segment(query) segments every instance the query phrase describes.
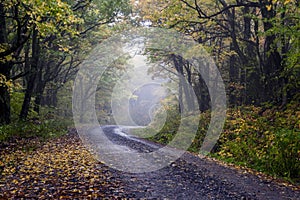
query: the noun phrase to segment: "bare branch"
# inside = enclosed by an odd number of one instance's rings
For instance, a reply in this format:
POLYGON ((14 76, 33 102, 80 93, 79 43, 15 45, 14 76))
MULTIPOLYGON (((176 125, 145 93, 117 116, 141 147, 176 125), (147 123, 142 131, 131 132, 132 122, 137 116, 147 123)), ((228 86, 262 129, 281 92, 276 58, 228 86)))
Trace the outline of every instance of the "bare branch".
POLYGON ((260 7, 259 3, 254 2, 244 3, 239 3, 231 5, 227 5, 226 2, 222 1, 220 1, 224 7, 223 9, 213 14, 209 15, 208 15, 202 10, 197 2, 197 0, 195 0, 195 7, 190 4, 184 0, 181 0, 181 2, 185 3, 187 6, 197 11, 199 15, 198 17, 202 19, 210 19, 215 17, 233 8, 242 7, 260 7))

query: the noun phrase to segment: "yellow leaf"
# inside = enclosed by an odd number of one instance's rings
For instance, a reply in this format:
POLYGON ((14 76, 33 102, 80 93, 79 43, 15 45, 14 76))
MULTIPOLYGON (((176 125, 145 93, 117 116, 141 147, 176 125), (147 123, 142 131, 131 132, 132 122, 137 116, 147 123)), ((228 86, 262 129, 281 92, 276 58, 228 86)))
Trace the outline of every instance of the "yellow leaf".
POLYGON ((267 5, 266 7, 269 12, 272 8, 272 5, 267 5))
POLYGON ((37 16, 36 21, 41 21, 41 16, 37 16))
POLYGON ((285 0, 284 2, 284 6, 285 5, 291 2, 291 0, 285 0))

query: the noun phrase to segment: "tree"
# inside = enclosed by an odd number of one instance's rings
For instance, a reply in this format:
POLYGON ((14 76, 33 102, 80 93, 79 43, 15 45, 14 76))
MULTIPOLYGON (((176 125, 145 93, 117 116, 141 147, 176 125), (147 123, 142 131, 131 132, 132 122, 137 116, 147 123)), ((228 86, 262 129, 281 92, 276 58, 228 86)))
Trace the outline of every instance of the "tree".
MULTIPOLYGON (((250 103, 259 104, 267 101, 279 104, 284 104, 295 95, 295 89, 298 87, 295 80, 293 85, 288 83, 289 75, 281 75, 287 68, 284 60, 289 60, 288 57, 293 58, 293 74, 298 74, 295 63, 299 62, 295 49, 299 49, 296 42, 299 37, 298 31, 299 27, 297 21, 299 17, 298 1, 294 1, 278 0, 274 1, 260 0, 255 1, 225 0, 212 1, 200 0, 173 0, 169 1, 140 1, 140 9, 143 20, 151 20, 153 26, 159 26, 175 29, 191 36, 197 41, 207 47, 214 58, 219 68, 224 74, 226 82, 228 82, 227 87, 230 92, 229 99, 231 103, 250 103)), ((291 67, 289 71, 291 75, 291 67)))
MULTIPOLYGON (((0 57, 2 62, 0 72, 8 80, 15 77, 11 77, 11 71, 16 63, 23 63, 26 68, 24 71, 29 74, 31 81, 29 82, 24 101, 29 101, 32 92, 33 82, 38 63, 39 55, 39 44, 38 35, 41 34, 53 33, 57 30, 55 22, 61 21, 60 17, 67 16, 71 17, 65 20, 66 23, 65 28, 76 21, 76 18, 73 19, 69 8, 67 4, 60 1, 41 1, 37 0, 29 1, 24 1, 14 0, 12 1, 2 1, 0 6, 1 8, 1 20, 3 23, 1 29, 2 34, 1 45, 1 50, 0 57), (29 48, 26 49, 24 60, 22 60, 22 56, 20 56, 23 52, 26 43, 31 43, 31 50, 29 53, 29 48), (28 56, 31 52, 31 57, 28 56)), ((2 110, 0 117, 0 123, 2 124, 10 122, 10 103, 8 89, 2 86, 0 90, 4 93, 1 104, 2 110)), ((26 111, 21 114, 22 117, 26 111)), ((21 74, 16 76, 21 77, 21 74)), ((25 106, 23 110, 26 110, 25 106)))
MULTIPOLYGON (((71 78, 76 72, 76 67, 81 61, 92 46, 98 43, 96 39, 108 34, 97 34, 90 34, 93 32, 100 31, 99 27, 119 20, 119 18, 124 18, 130 12, 130 7, 127 0, 117 1, 108 0, 104 1, 78 1, 74 2, 50 0, 45 1, 37 0, 28 0, 24 1, 16 0, 11 1, 1 1, 0 6, 0 19, 1 23, 0 40, 1 44, 0 48, 0 73, 3 77, 3 81, 13 79, 24 77, 25 96, 20 117, 22 119, 26 119, 32 98, 35 94, 36 111, 37 111, 42 98, 43 93, 48 83, 52 81, 56 81, 55 90, 71 78)), ((10 104, 8 88, 5 84, 0 84, 1 95, 0 124, 5 124, 10 122, 10 104)))

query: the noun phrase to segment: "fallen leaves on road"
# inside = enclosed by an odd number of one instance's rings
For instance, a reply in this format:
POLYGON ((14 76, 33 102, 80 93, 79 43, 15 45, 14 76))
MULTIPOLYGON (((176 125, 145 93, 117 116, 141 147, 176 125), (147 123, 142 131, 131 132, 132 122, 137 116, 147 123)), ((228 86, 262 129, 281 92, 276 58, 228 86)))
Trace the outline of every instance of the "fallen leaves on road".
POLYGON ((77 199, 88 198, 86 199, 109 197, 111 198, 120 196, 122 192, 122 188, 117 180, 113 180, 111 172, 108 168, 98 161, 85 149, 77 135, 75 133, 51 140, 43 144, 39 141, 35 139, 21 139, 5 147, 1 147, 0 160, 0 198, 8 199, 31 198, 47 199, 51 198, 60 199, 77 199))

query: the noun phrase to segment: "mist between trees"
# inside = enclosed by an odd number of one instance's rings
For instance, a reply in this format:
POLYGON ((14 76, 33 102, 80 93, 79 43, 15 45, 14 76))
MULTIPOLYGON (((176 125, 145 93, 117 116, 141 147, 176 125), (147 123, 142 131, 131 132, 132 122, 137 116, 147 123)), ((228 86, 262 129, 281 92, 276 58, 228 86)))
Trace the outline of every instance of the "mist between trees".
MULTIPOLYGON (((88 0, 65 1, 59 0, 3 0, 0 5, 0 125, 9 124, 18 120, 37 119, 43 114, 42 109, 48 114, 54 112, 69 118, 71 114, 71 92, 75 77, 82 63, 91 50, 111 36, 134 27, 158 27, 179 32, 191 38, 204 48, 214 60, 225 83, 228 106, 232 108, 242 106, 250 106, 257 118, 267 115, 266 111, 273 108, 282 114, 282 118, 288 114, 287 110, 297 109, 286 119, 292 119, 291 124, 283 123, 289 131, 273 130, 277 133, 288 132, 299 133, 299 121, 300 77, 299 51, 300 45, 299 16, 299 0, 220 0, 216 1, 204 0, 141 0, 137 1, 123 0, 88 0)), ((200 73, 193 69, 193 63, 179 55, 169 52, 164 52, 151 48, 146 48, 143 53, 150 67, 147 72, 154 79, 168 79, 168 83, 177 89, 179 102, 186 102, 186 106, 177 109, 190 111, 196 104, 201 112, 209 111, 212 102, 206 84, 200 73), (191 100, 193 90, 197 101, 191 100)), ((85 95, 96 95, 98 100, 96 107, 99 121, 103 123, 114 123, 111 107, 110 96, 119 77, 125 76, 133 68, 128 64, 129 56, 125 54, 113 62, 102 76, 96 92, 85 95)), ((120 87, 119 95, 115 103, 122 110, 122 99, 130 99, 132 103, 136 101, 138 90, 132 93, 127 92, 120 87)), ((141 125, 148 124, 150 117, 139 118, 141 125)), ((242 125, 241 116, 234 112, 228 118, 239 116, 237 124, 242 125)), ((239 132, 234 123, 227 128, 239 132)), ((210 84, 219 84, 212 77, 210 84)), ((299 141, 297 139, 293 144, 298 148, 299 141)), ((224 148, 219 152, 231 153, 224 148)), ((276 114, 272 109, 271 120, 276 114)), ((268 130, 261 130, 260 137, 268 130)), ((283 125, 275 120, 277 126, 283 125)), ((253 128, 249 121, 248 127, 253 128)), ((234 139, 246 137, 243 135, 234 139)), ((299 157, 299 151, 294 154, 299 157)), ((266 134, 266 137, 274 137, 266 134)), ((208 71, 204 74, 212 73, 208 71)))

